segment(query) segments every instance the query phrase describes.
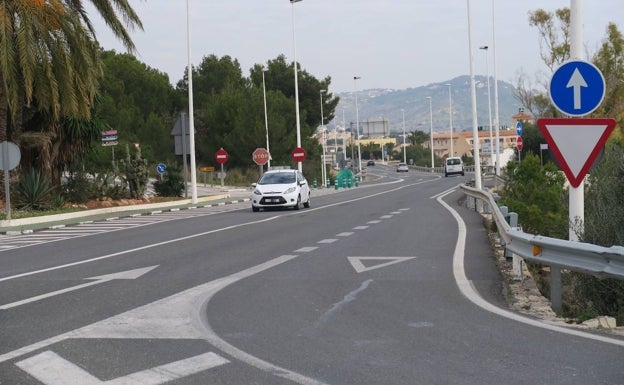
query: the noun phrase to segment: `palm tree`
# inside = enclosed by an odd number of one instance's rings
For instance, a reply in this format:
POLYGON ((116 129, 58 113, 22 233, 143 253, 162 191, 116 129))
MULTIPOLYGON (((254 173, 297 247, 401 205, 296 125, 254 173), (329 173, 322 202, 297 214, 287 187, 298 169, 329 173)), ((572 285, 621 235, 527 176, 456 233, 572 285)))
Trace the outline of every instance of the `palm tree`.
MULTIPOLYGON (((6 140, 11 132, 9 127, 15 127, 19 130, 19 116, 22 105, 30 106, 34 101, 37 109, 44 110, 56 119, 65 116, 88 117, 102 72, 95 32, 84 8, 84 1, 78 0, 15 0, 10 2, 3 1, 0 6, 0 140, 6 140)), ((129 27, 142 27, 140 20, 126 0, 90 0, 111 29, 130 52, 135 49, 127 30, 115 12, 115 8, 129 27)))
MULTIPOLYGON (((59 128, 63 128, 62 119, 89 119, 102 73, 102 62, 94 30, 81 0, 14 0, 0 2, 0 141, 12 140, 17 142, 21 141, 23 121, 29 118, 28 114, 40 112, 45 115, 49 124, 38 128, 40 132, 49 134, 48 138, 39 138, 41 143, 49 142, 59 135, 59 128)), ((129 28, 142 28, 140 20, 126 0, 90 0, 93 5, 113 32, 124 44, 129 51, 134 51, 135 47, 121 18, 129 28)))

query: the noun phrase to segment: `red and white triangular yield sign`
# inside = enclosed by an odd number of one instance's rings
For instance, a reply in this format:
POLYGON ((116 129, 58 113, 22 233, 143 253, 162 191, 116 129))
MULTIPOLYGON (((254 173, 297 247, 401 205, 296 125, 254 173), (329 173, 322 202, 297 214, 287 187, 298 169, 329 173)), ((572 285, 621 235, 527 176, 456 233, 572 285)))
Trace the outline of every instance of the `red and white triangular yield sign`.
POLYGON ((536 121, 539 128, 545 138, 564 173, 573 187, 578 187, 600 153, 616 124, 616 120, 609 118, 541 118, 536 121))

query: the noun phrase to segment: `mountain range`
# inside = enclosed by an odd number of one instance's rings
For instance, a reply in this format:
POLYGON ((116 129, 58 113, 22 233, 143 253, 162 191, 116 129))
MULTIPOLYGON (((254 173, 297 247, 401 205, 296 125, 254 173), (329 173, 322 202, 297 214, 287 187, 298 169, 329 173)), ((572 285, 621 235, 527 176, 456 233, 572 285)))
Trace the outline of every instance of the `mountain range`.
MULTIPOLYGON (((403 131, 403 111, 405 116, 405 132, 420 130, 428 133, 432 125, 434 133, 448 131, 450 124, 449 106, 452 105, 453 115, 453 125, 455 132, 472 129, 472 111, 470 77, 466 75, 457 77, 449 81, 401 90, 389 89, 366 89, 357 91, 359 121, 376 121, 387 120, 390 133, 403 131), (431 97, 431 111, 428 98, 431 97)), ((517 114, 521 105, 514 95, 515 89, 512 84, 498 80, 499 119, 501 128, 508 128, 512 126, 512 115, 517 114)), ((335 118, 332 123, 338 126, 343 126, 343 116, 347 127, 356 120, 354 92, 337 93, 340 99, 335 111, 335 118)), ((487 76, 475 76, 475 82, 478 126, 489 127, 487 76)), ((495 120, 494 79, 490 77, 490 98, 492 122, 495 120)))

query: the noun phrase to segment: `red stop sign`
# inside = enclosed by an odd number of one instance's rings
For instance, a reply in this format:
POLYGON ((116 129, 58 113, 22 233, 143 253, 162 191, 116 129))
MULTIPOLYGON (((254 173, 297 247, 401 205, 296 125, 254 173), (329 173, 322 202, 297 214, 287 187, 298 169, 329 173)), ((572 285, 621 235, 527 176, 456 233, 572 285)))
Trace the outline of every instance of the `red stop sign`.
POLYGON ((516 143, 518 151, 522 151, 523 147, 523 140, 521 136, 517 137, 516 143))
POLYGON ((264 148, 258 148, 253 151, 252 156, 253 161, 258 165, 263 166, 261 165, 265 165, 268 162, 269 158, 269 152, 264 148))
POLYGON ((227 152, 222 148, 215 152, 215 159, 217 163, 222 164, 226 162, 228 160, 229 156, 227 152))
POLYGON ((306 157, 306 152, 303 148, 299 147, 297 147, 292 151, 291 155, 292 159, 296 162, 302 162, 306 157))

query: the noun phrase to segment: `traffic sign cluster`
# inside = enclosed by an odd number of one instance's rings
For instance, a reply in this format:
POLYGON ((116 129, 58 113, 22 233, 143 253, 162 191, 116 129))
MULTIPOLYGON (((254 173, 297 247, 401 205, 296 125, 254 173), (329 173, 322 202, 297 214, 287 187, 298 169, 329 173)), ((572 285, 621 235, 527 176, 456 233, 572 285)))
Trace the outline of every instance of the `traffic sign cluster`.
MULTIPOLYGON (((574 188, 579 187, 585 176, 600 153, 616 124, 615 119, 605 118, 539 118, 536 123, 544 136, 552 152, 570 183, 574 188)), ((599 69, 591 63, 578 60, 574 60, 562 64, 552 75, 549 86, 549 96, 554 106, 565 115, 575 117, 585 116, 596 110, 604 98, 605 94, 605 80, 599 69)))

